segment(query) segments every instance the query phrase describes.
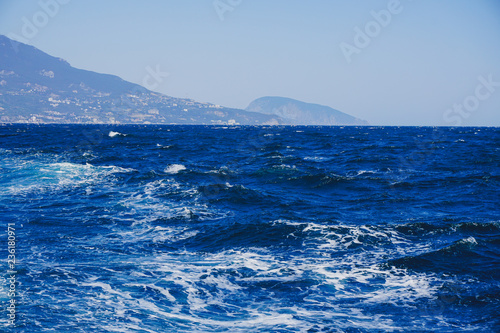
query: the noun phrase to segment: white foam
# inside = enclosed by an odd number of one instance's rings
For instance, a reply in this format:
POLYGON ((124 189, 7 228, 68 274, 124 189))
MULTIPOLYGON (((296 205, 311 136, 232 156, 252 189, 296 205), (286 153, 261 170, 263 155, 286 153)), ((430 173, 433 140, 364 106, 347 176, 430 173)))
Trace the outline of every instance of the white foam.
POLYGON ((127 299, 131 299, 133 297, 131 297, 129 292, 124 292, 117 290, 113 289, 109 284, 101 282, 93 282, 89 283, 83 283, 80 285, 85 286, 96 287, 100 288, 105 292, 109 294, 114 294, 122 297, 127 299))
POLYGON ((276 165, 272 167, 275 169, 284 169, 293 170, 297 170, 297 167, 294 165, 280 164, 282 165, 276 165))
POLYGON ((166 168, 164 170, 165 173, 172 174, 176 174, 181 171, 184 170, 186 170, 186 168, 184 165, 178 164, 173 164, 171 165, 170 165, 166 168))
POLYGON ((319 162, 330 160, 330 158, 318 156, 313 156, 311 157, 304 157, 304 160, 319 162))
POLYGON ((357 171, 357 174, 358 176, 366 173, 371 174, 377 173, 375 172, 377 171, 367 170, 361 170, 357 171))
POLYGON ((117 198, 116 204, 122 207, 123 210, 118 214, 113 215, 110 219, 130 223, 134 229, 123 232, 123 229, 119 233, 124 237, 124 241, 130 241, 130 242, 147 240, 156 242, 180 240, 194 237, 198 232, 191 229, 175 228, 161 229, 166 227, 161 227, 151 224, 159 219, 180 219, 189 220, 195 218, 199 221, 210 220, 217 220, 231 215, 231 212, 218 210, 213 207, 208 206, 206 202, 200 200, 200 194, 197 189, 190 186, 184 186, 172 179, 162 179, 145 184, 142 188, 131 194, 127 193, 117 198), (147 232, 147 234, 142 235, 142 232, 147 232), (129 218, 133 214, 133 219, 129 218))
POLYGON ((157 331, 155 331, 145 328, 143 325, 139 326, 131 324, 123 324, 115 323, 114 326, 103 326, 103 330, 104 329, 111 332, 130 333, 140 332, 143 331, 151 333, 157 333, 157 331))
MULTIPOLYGON (((427 304, 436 299, 443 282, 442 278, 431 274, 410 272, 403 269, 383 269, 364 252, 336 257, 322 257, 319 251, 313 251, 305 256, 285 256, 283 252, 262 248, 247 248, 239 250, 224 250, 212 253, 200 253, 181 250, 176 252, 148 253, 141 252, 113 262, 113 269, 104 283, 100 278, 92 276, 78 285, 91 288, 77 288, 81 295, 70 300, 70 304, 76 309, 89 309, 77 313, 74 319, 81 323, 94 323, 99 331, 111 327, 120 332, 134 332, 138 326, 145 332, 156 331, 161 323, 171 331, 184 332, 269 332, 281 330, 298 332, 319 331, 330 331, 333 321, 337 330, 352 329, 383 331, 406 331, 410 327, 403 327, 393 321, 395 315, 369 312, 380 304, 388 304, 400 308, 408 308, 411 314, 422 303, 427 304), (278 290, 280 285, 288 285, 304 296, 300 302, 285 302, 278 290), (94 321, 92 314, 106 308, 108 317, 118 321, 94 321), (314 285, 303 285, 304 278, 314 280, 314 285), (330 288, 332 292, 320 292, 321 288, 330 288), (147 289, 156 290, 154 294, 143 292, 147 289), (213 308, 220 310, 220 315, 213 313, 213 308)), ((143 235, 159 232, 177 232, 187 227, 156 226, 144 230, 143 235)), ((311 225, 308 232, 333 233, 331 226, 311 225)), ((358 233, 376 232, 391 234, 375 228, 351 227, 358 233)), ((295 222, 280 220, 275 223, 297 226, 295 222)), ((56 291, 65 290, 67 285, 54 284, 56 291)), ((442 316, 443 325, 447 325, 447 318, 442 316)), ((345 229, 337 235, 346 234, 345 229)), ((48 268, 54 263, 46 262, 48 268)), ((75 268, 69 267, 67 273, 75 268)))
POLYGON ((127 136, 127 134, 123 134, 119 132, 110 131, 108 135, 108 136, 112 138, 112 137, 119 136, 127 136))
MULTIPOLYGON (((110 176, 117 173, 127 173, 135 171, 134 169, 129 169, 116 166, 94 166, 90 164, 78 164, 66 162, 56 163, 43 163, 36 161, 19 162, 12 173, 8 183, 4 184, 7 188, 9 193, 13 195, 18 195, 36 191, 57 190, 68 188, 73 188, 85 185, 91 185, 111 180, 110 176)), ((87 187, 86 193, 91 193, 87 187)))
POLYGON ((470 246, 474 246, 478 244, 477 240, 472 236, 469 237, 464 239, 463 239, 458 242, 460 244, 465 244, 470 246))

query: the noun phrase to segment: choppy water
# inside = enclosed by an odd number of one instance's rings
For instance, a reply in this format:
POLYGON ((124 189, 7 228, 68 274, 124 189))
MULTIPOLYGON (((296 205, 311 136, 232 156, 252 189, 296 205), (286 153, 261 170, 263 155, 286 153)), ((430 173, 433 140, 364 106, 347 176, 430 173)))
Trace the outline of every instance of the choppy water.
POLYGON ((499 128, 291 127, 116 126, 0 125, 0 170, 1 262, 4 279, 1 294, 0 330, 26 332, 442 332, 500 332, 500 237, 499 198, 500 132, 499 128), (8 223, 15 223, 16 251, 16 327, 7 326, 9 297, 7 254, 8 223))

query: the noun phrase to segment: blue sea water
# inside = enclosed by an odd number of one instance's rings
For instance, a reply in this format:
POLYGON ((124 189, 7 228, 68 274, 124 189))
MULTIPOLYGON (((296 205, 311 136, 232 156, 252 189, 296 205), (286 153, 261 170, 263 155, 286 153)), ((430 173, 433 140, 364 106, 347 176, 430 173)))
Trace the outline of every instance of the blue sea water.
POLYGON ((500 128, 363 127, 240 127, 194 126, 0 125, 0 260, 2 276, 0 327, 1 332, 386 332, 500 332, 500 128), (15 238, 15 267, 8 266, 8 224, 15 238), (10 300, 15 300, 15 309, 9 313, 10 300), (7 315, 15 313, 14 327, 7 315), (15 285, 8 284, 14 275, 15 285))

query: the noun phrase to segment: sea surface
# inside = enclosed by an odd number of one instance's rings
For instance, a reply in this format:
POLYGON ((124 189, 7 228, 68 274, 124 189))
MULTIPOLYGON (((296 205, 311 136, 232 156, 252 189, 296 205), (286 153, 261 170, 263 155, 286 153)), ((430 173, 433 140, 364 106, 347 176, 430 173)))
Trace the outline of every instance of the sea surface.
POLYGON ((462 332, 500 332, 500 128, 373 127, 291 127, 36 125, 0 125, 0 305, 0 332, 462 332))

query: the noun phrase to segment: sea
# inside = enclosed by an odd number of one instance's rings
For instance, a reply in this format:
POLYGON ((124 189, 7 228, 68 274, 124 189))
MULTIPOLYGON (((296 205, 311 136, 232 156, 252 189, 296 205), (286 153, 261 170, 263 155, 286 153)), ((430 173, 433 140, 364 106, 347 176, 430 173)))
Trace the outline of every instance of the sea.
POLYGON ((500 332, 500 129, 492 127, 360 127, 121 125, 62 125, 0 124, 0 332, 306 332, 500 332))

